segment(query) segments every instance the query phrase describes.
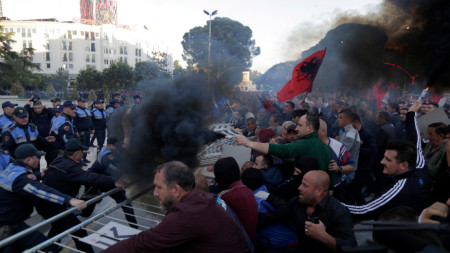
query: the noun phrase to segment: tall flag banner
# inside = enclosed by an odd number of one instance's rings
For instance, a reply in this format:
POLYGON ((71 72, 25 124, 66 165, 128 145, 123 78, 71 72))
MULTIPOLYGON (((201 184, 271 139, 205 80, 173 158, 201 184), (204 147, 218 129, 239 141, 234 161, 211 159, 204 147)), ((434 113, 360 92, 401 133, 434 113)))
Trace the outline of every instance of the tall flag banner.
POLYGON ((314 80, 322 62, 325 55, 326 49, 317 51, 296 65, 293 71, 292 77, 280 91, 279 89, 277 96, 279 101, 282 102, 290 99, 304 92, 311 92, 312 90, 314 80))

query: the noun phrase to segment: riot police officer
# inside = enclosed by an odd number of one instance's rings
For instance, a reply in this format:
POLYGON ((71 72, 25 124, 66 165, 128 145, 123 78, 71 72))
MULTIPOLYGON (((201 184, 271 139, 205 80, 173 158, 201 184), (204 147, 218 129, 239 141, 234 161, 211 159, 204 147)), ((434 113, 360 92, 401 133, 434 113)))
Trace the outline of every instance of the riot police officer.
MULTIPOLYGON (((116 167, 116 162, 115 153, 119 150, 115 145, 117 141, 117 138, 111 136, 107 138, 107 144, 99 153, 95 162, 88 170, 90 172, 101 174, 111 177, 114 179, 120 178, 121 174, 116 167)), ((125 216, 131 227, 138 228, 137 224, 136 226, 137 221, 134 215, 134 210, 131 203, 122 206, 122 209, 126 215, 125 216)), ((127 199, 125 189, 111 195, 110 197, 114 199, 117 203, 121 203, 127 199)), ((95 208, 95 205, 91 205, 82 211, 82 216, 87 217, 91 215, 95 208)), ((90 187, 85 192, 85 196, 89 195, 94 196, 99 191, 94 187, 90 187)), ((85 199, 82 196, 81 199, 87 200, 93 197, 88 197, 85 199)))
POLYGON ((54 119, 52 125, 51 133, 56 137, 55 146, 58 151, 58 154, 62 154, 63 149, 64 151, 65 144, 68 140, 73 138, 77 138, 76 129, 73 123, 73 119, 76 115, 76 108, 75 104, 71 101, 65 101, 62 106, 63 113, 59 116, 54 119))
POLYGON ((105 141, 106 131, 106 124, 107 114, 105 110, 104 112, 103 105, 103 101, 99 100, 97 100, 93 102, 95 107, 92 111, 92 118, 95 132, 94 135, 93 139, 91 140, 91 144, 93 144, 93 141, 96 137, 97 141, 97 146, 98 151, 100 151, 105 141))
MULTIPOLYGON (((23 144, 15 150, 15 155, 16 161, 0 171, 0 225, 2 232, 9 232, 6 236, 15 234, 30 227, 24 221, 31 215, 35 203, 35 199, 41 199, 55 204, 61 206, 73 206, 80 210, 84 209, 86 205, 84 201, 73 198, 41 183, 34 172, 39 166, 40 156, 46 154, 38 150, 31 144, 23 144)), ((40 231, 35 231, 15 241, 3 249, 7 252, 22 252, 26 249, 28 249, 48 239, 40 231)), ((50 246, 44 251, 57 251, 56 246, 50 246)))
POLYGON ((46 142, 54 142, 56 138, 52 136, 42 137, 40 136, 36 125, 29 123, 29 115, 27 111, 22 107, 17 107, 13 113, 13 118, 15 122, 11 125, 3 132, 2 137, 2 149, 6 150, 13 154, 16 148, 21 145, 26 143, 30 143, 36 146, 37 142, 43 143, 46 142))
POLYGON ((18 104, 14 104, 9 101, 7 101, 2 104, 2 108, 4 112, 4 114, 0 116, 0 132, 1 132, 7 129, 13 122, 13 120, 12 115, 15 108, 18 104))
MULTIPOLYGON (((89 109, 86 108, 86 99, 80 98, 77 105, 76 112, 76 116, 74 119, 74 124, 78 132, 79 138, 82 144, 86 146, 89 146, 90 142, 90 133, 94 134, 95 132, 93 126, 91 116, 92 118, 92 114, 89 109)), ((87 154, 85 152, 84 161, 88 163, 90 162, 90 161, 86 159, 87 154)))

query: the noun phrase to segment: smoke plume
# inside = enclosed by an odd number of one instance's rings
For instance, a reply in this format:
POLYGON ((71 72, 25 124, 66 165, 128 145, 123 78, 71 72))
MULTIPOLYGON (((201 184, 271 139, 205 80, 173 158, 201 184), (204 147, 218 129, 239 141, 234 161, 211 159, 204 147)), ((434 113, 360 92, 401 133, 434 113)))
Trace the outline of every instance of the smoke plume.
POLYGON ((203 76, 197 75, 170 80, 154 82, 150 84, 146 83, 147 88, 144 95, 142 104, 136 108, 125 107, 115 113, 109 125, 110 134, 117 137, 123 142, 129 140, 127 151, 120 153, 121 169, 128 174, 133 174, 142 177, 151 177, 156 166, 167 161, 178 160, 184 162, 193 169, 197 163, 197 154, 200 147, 213 137, 206 127, 208 125, 207 118, 211 104, 206 91, 207 83, 203 76))

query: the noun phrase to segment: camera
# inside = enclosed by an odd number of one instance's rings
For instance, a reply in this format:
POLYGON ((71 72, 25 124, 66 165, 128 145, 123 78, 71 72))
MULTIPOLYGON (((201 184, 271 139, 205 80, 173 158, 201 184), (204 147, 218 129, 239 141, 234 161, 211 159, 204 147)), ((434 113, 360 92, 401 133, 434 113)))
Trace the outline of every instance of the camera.
POLYGON ((33 95, 32 95, 30 99, 29 100, 34 103, 35 102, 41 99, 37 96, 33 95))
POLYGON ((307 221, 308 221, 315 224, 319 224, 319 218, 317 217, 310 217, 312 218, 308 218, 307 221))

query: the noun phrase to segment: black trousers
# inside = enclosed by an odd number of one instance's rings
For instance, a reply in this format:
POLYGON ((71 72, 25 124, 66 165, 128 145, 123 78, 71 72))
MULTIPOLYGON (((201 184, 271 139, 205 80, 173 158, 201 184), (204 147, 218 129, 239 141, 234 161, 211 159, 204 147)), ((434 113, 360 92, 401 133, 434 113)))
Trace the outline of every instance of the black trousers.
MULTIPOLYGON (((80 141, 82 144, 88 147, 90 146, 90 131, 88 130, 82 130, 78 132, 80 141)), ((86 159, 87 155, 87 153, 84 153, 84 157, 82 158, 86 159)))
POLYGON ((97 144, 98 150, 101 150, 102 146, 103 147, 105 140, 106 133, 106 129, 101 130, 95 129, 95 133, 91 141, 91 144, 93 144, 94 139, 97 139, 97 144))
MULTIPOLYGON (((53 237, 71 228, 72 227, 76 226, 81 223, 76 216, 72 213, 52 223, 51 228, 48 234, 49 238, 53 237)), ((38 212, 43 218, 48 219, 68 209, 62 206, 54 204, 40 202, 36 208, 38 212)), ((78 250, 86 252, 94 252, 93 248, 89 245, 74 238, 74 241, 78 250)), ((85 230, 81 229, 71 234, 80 237, 85 237, 89 235, 85 230)))

